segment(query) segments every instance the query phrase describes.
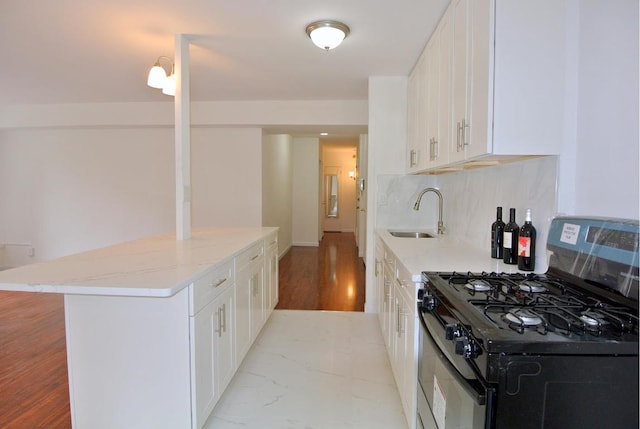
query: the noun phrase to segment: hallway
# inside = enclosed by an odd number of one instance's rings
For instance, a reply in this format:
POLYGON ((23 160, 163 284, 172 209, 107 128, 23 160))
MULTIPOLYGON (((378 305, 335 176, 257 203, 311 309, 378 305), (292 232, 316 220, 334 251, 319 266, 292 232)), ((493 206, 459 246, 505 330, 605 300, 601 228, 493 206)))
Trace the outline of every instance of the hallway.
POLYGON ((309 247, 293 246, 279 262, 279 302, 275 309, 319 310, 340 311, 364 311, 365 295, 365 268, 363 260, 359 258, 354 233, 326 232, 318 247, 309 247))

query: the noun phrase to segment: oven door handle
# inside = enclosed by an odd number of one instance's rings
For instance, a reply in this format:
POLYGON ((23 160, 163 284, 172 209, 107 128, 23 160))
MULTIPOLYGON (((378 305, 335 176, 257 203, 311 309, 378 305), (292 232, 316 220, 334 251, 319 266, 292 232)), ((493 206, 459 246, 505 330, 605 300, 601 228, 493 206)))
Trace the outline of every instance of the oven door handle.
MULTIPOLYGON (((448 371, 454 378, 457 383, 473 398, 478 405, 482 406, 486 404, 487 400, 487 393, 485 388, 481 388, 472 384, 469 380, 462 376, 453 364, 449 360, 428 329, 423 319, 424 315, 419 313, 419 318, 421 323, 421 327, 426 335, 425 337, 437 351, 437 356, 448 371)), ((476 369, 474 365, 470 365, 474 373, 477 374, 476 369)), ((475 380, 485 387, 485 384, 480 379, 475 380)), ((465 360, 466 364, 472 364, 466 358, 465 360)))

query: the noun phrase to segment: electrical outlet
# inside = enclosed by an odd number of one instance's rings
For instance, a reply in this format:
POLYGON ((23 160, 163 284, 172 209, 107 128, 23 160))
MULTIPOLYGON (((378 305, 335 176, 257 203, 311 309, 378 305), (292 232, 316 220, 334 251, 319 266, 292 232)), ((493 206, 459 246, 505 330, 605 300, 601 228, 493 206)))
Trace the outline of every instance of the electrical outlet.
POLYGON ((34 247, 29 247, 27 253, 29 257, 34 257, 35 255, 35 251, 34 247))
POLYGON ((378 205, 382 206, 383 205, 387 205, 388 203, 386 194, 380 194, 378 200, 378 205))

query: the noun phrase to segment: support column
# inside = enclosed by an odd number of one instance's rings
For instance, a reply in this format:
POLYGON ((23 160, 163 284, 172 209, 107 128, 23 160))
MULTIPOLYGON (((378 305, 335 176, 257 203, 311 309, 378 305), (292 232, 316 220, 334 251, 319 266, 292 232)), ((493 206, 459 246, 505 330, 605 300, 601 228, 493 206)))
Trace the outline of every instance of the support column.
POLYGON ((189 42, 187 36, 183 34, 175 34, 175 57, 176 93, 174 102, 175 116, 175 156, 176 178, 176 240, 185 240, 191 238, 191 180, 190 157, 190 97, 189 42))

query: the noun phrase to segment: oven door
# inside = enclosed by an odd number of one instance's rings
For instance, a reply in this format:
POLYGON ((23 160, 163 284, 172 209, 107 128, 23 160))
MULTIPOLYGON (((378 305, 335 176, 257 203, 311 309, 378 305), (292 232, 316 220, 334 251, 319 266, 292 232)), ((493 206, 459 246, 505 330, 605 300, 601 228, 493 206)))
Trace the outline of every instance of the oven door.
POLYGON ((429 429, 455 429, 459 428, 482 429, 491 427, 491 423, 486 421, 486 398, 485 393, 479 386, 478 380, 468 379, 462 376, 438 345, 436 340, 427 328, 423 318, 429 318, 429 314, 424 314, 419 311, 420 325, 418 373, 418 422, 422 422, 423 427, 429 429))

